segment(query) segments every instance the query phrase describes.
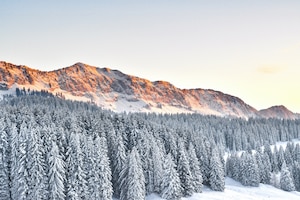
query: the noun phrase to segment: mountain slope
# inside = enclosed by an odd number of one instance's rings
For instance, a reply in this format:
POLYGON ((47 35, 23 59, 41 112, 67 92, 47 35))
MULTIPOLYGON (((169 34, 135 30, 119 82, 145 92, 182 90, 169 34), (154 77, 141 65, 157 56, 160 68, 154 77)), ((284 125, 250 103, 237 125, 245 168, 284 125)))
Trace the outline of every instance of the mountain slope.
POLYGON ((104 108, 119 112, 148 112, 171 113, 194 113, 207 114, 221 116, 229 116, 246 118, 257 116, 257 110, 245 103, 239 98, 218 91, 201 89, 179 89, 170 83, 163 81, 159 81, 151 82, 148 80, 125 74, 119 71, 106 68, 98 68, 81 63, 77 63, 72 66, 49 72, 45 72, 37 70, 21 65, 16 65, 5 62, 0 62, 0 90, 4 94, 9 91, 14 90, 16 87, 34 90, 45 90, 54 94, 59 93, 63 95, 68 99, 84 101, 91 101, 104 108))
POLYGON ((269 108, 261 110, 258 113, 259 116, 265 118, 271 118, 288 119, 295 119, 299 118, 299 116, 286 108, 285 106, 281 105, 279 106, 273 106, 269 108))

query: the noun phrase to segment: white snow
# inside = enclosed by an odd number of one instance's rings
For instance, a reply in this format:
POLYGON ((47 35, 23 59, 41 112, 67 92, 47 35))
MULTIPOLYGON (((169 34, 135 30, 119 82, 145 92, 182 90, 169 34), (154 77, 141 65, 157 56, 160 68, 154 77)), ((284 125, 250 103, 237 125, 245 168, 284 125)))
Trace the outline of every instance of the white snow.
MULTIPOLYGON (((268 200, 266 199, 273 200, 281 200, 285 199, 290 200, 300 200, 300 192, 288 192, 281 190, 269 185, 262 184, 258 187, 246 187, 237 182, 230 178, 226 178, 226 187, 224 192, 219 192, 213 191, 207 187, 204 187, 202 193, 194 194, 193 196, 186 198, 182 198, 182 200, 198 200, 202 199, 219 200, 268 200)), ((146 200, 165 200, 160 198, 157 194, 152 194, 147 196, 146 200)))
POLYGON ((293 139, 292 141, 284 142, 275 142, 277 143, 274 145, 271 145, 271 149, 273 153, 274 151, 275 146, 276 144, 276 146, 279 151, 280 146, 284 147, 283 148, 284 151, 288 143, 294 143, 295 145, 299 143, 300 145, 300 139, 293 139))

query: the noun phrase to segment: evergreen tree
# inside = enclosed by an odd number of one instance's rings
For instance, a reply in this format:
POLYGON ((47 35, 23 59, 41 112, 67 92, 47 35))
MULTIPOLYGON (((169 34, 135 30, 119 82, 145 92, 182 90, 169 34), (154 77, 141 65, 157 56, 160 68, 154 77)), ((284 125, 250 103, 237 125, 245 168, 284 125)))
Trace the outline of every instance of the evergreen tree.
POLYGON ((293 152, 293 154, 294 156, 293 155, 294 161, 295 161, 300 163, 300 144, 298 143, 297 143, 295 148, 293 152))
POLYGON ((264 153, 262 157, 262 168, 263 166, 262 170, 261 179, 261 183, 268 184, 270 184, 271 176, 271 165, 269 157, 267 153, 264 153))
POLYGON ((160 148, 157 143, 154 141, 152 141, 151 155, 151 159, 153 168, 153 182, 154 192, 159 193, 161 192, 161 188, 163 172, 163 164, 164 154, 161 146, 160 148))
POLYGON ((192 179, 193 179, 190 168, 189 163, 183 141, 180 141, 178 147, 178 160, 177 169, 181 183, 182 190, 182 194, 185 196, 191 196, 193 193, 194 187, 193 189, 193 184, 192 179))
MULTIPOLYGON (((293 163, 293 158, 291 152, 292 150, 289 149, 293 148, 292 145, 287 145, 287 148, 285 149, 284 156, 286 163, 286 164, 288 167, 292 167, 293 163)), ((289 142, 288 144, 290 144, 289 142)))
POLYGON ((276 144, 274 148, 274 153, 272 154, 270 158, 271 160, 272 172, 277 173, 280 171, 279 168, 278 158, 279 154, 276 144))
POLYGON ((211 189, 217 191, 224 191, 225 187, 225 173, 223 169, 222 164, 220 160, 218 152, 217 153, 216 149, 213 149, 212 154, 212 156, 210 162, 210 170, 211 168, 210 174, 209 181, 211 189))
POLYGON ((193 190, 195 193, 199 193, 202 192, 202 181, 203 183, 202 175, 200 167, 200 164, 197 157, 196 156, 195 150, 193 145, 190 142, 189 149, 189 162, 191 173, 192 178, 193 190))
POLYGON ((258 174, 258 178, 259 182, 261 182, 262 184, 264 176, 264 171, 265 167, 263 162, 262 159, 262 155, 261 153, 257 151, 254 156, 257 164, 258 174))
POLYGON ((8 161, 9 163, 8 151, 9 145, 8 140, 8 136, 5 130, 4 122, 4 118, 0 118, 0 181, 0 199, 8 199, 10 198, 10 194, 9 192, 10 188, 9 183, 9 166, 8 161))
POLYGON ((86 176, 85 172, 83 168, 83 153, 81 148, 79 134, 72 132, 69 137, 69 143, 67 147, 66 158, 66 165, 67 187, 66 186, 67 193, 67 199, 73 200, 80 199, 84 199, 86 198, 85 193, 87 185, 86 180, 86 176))
POLYGON ((38 131, 35 127, 31 126, 30 128, 31 130, 28 134, 28 142, 27 147, 28 145, 28 154, 27 158, 28 160, 27 164, 28 174, 28 182, 29 188, 28 195, 28 199, 34 200, 35 199, 37 200, 46 199, 47 195, 48 188, 47 187, 47 182, 45 168, 46 167, 45 154, 44 148, 41 141, 39 132, 38 131))
POLYGON ((126 166, 121 173, 121 187, 120 200, 140 200, 145 199, 145 180, 140 158, 138 152, 135 147, 134 147, 129 155, 128 154, 126 166))
POLYGON ((282 166, 282 168, 280 178, 280 188, 286 191, 295 191, 295 186, 293 180, 293 179, 289 170, 287 167, 285 161, 282 166))
POLYGON ((117 197, 119 197, 121 189, 119 178, 121 177, 121 171, 125 168, 126 164, 126 155, 125 148, 122 137, 120 134, 117 137, 116 141, 114 141, 114 145, 115 147, 114 151, 114 155, 112 155, 112 166, 113 171, 112 176, 113 183, 114 193, 117 197))
POLYGON ((300 163, 298 162, 294 162, 294 164, 292 170, 293 178, 296 191, 300 191, 300 163))
POLYGON ((65 197, 65 190, 64 186, 65 174, 65 163, 62 158, 60 154, 59 149, 56 143, 52 141, 52 147, 50 153, 49 151, 48 160, 49 172, 48 176, 49 180, 48 179, 49 187, 49 198, 47 199, 56 200, 63 200, 65 197))
POLYGON ((278 154, 277 153, 278 166, 279 172, 281 170, 282 166, 285 161, 285 157, 283 148, 284 147, 280 146, 278 154))
POLYGON ((28 132, 25 122, 24 121, 21 125, 19 134, 17 137, 17 152, 15 152, 16 160, 16 165, 14 170, 16 170, 14 173, 15 177, 14 181, 15 187, 13 193, 13 199, 24 200, 28 198, 28 173, 26 165, 27 165, 27 143, 26 139, 28 132))
POLYGON ((256 161, 254 157, 250 154, 246 152, 242 154, 241 159, 242 159, 240 179, 241 183, 246 186, 251 186, 258 187, 259 185, 259 173, 256 161))
MULTIPOLYGON (((96 181, 94 184, 98 187, 97 190, 99 194, 97 198, 98 199, 104 200, 108 200, 112 199, 112 194, 113 192, 111 180, 111 172, 109 160, 107 156, 107 146, 105 138, 101 137, 97 137, 95 141, 95 151, 97 155, 96 162, 96 181)), ((140 184, 140 183, 141 182, 137 183, 140 184)))
POLYGON ((168 200, 180 200, 181 198, 181 185, 179 176, 176 170, 176 166, 172 158, 171 154, 168 154, 165 159, 165 161, 163 165, 163 173, 162 186, 161 197, 168 200))

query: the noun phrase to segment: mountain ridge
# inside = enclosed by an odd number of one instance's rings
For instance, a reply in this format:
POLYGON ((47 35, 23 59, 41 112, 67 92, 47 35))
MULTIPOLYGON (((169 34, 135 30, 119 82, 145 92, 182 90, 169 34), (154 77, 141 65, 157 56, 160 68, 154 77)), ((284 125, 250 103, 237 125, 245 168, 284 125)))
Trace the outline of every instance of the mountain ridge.
POLYGON ((150 81, 146 79, 126 74, 120 71, 107 68, 100 68, 78 62, 73 65, 52 71, 42 71, 28 67, 24 65, 16 65, 2 61, 0 61, 0 90, 7 91, 17 87, 35 90, 45 90, 51 93, 61 93, 68 99, 83 101, 91 101, 104 108, 119 112, 147 112, 170 113, 197 113, 207 115, 211 115, 246 118, 253 117, 262 117, 266 118, 271 117, 289 119, 295 119, 299 116, 285 108, 281 111, 272 109, 267 111, 260 112, 253 107, 247 104, 240 98, 215 90, 198 88, 192 89, 181 89, 166 81, 150 81))

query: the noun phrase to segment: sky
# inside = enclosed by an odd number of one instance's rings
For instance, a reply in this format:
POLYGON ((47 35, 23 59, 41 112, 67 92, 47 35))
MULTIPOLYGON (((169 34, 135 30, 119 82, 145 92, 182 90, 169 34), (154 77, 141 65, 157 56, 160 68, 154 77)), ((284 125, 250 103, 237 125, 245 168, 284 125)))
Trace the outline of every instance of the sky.
POLYGON ((276 105, 284 105, 291 110, 300 113, 300 0, 227 0, 171 0, 135 0, 96 0, 0 0, 0 60, 48 71, 72 65, 79 61, 93 66, 117 69, 125 73, 152 80, 165 80, 180 88, 197 88, 212 89, 236 96, 257 109, 261 109, 276 105))

